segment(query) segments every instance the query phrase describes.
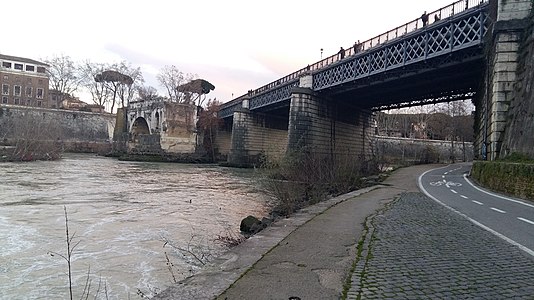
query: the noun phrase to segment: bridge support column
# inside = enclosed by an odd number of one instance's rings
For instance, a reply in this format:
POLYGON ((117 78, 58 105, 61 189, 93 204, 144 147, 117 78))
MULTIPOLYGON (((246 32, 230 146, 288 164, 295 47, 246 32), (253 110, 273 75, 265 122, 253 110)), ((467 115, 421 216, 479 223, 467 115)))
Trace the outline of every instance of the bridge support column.
POLYGON ((249 164, 249 159, 246 140, 247 142, 248 129, 252 124, 252 118, 251 113, 249 109, 249 99, 244 99, 242 103, 242 107, 238 111, 234 112, 233 119, 232 133, 231 140, 231 146, 228 157, 228 164, 235 166, 243 166, 249 164))
POLYGON ((360 157, 370 155, 371 136, 370 123, 372 116, 370 111, 347 106, 336 102, 332 99, 324 99, 309 88, 303 87, 296 87, 292 92, 289 116, 288 143, 288 154, 305 152, 335 159, 349 156, 360 157))
POLYGON ((522 37, 522 33, 526 27, 527 20, 531 7, 531 0, 510 0, 506 1, 499 1, 497 11, 496 21, 494 25, 492 39, 489 45, 491 47, 488 59, 488 68, 486 76, 486 90, 483 97, 484 101, 477 108, 479 116, 482 120, 475 144, 477 155, 481 159, 495 160, 500 157, 501 147, 504 136, 510 104, 512 100, 518 65, 518 54, 522 37))
POLYGON ((239 111, 234 112, 231 139, 231 147, 228 157, 228 164, 234 166, 252 166, 261 163, 264 158, 271 160, 277 160, 285 153, 287 142, 287 120, 280 120, 275 117, 264 114, 256 113, 249 110, 249 100, 245 99, 242 106, 239 111))

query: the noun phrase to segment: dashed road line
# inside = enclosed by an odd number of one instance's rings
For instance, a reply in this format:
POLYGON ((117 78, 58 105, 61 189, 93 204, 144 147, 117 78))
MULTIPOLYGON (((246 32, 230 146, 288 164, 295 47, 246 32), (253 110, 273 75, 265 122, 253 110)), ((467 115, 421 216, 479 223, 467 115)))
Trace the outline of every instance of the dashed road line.
POLYGON ((458 192, 452 189, 451 188, 451 192, 455 193, 456 195, 458 192))
POLYGON ((470 199, 468 197, 464 195, 461 195, 459 196, 465 199, 470 199))
MULTIPOLYGON (((427 174, 437 169, 428 170, 421 174, 418 178, 418 185, 420 190, 427 196, 448 209, 465 218, 474 224, 478 226, 500 238, 517 247, 525 252, 530 255, 534 257, 534 250, 530 249, 527 247, 515 241, 483 224, 471 218, 465 214, 449 206, 435 197, 430 194, 424 187, 422 183, 422 178, 427 174)), ((483 205, 483 203, 476 201, 472 200, 473 202, 478 204, 483 205)), ((473 186, 467 178, 467 177, 464 173, 464 178, 473 186)))
POLYGON ((490 207, 490 209, 500 213, 505 213, 507 212, 493 207, 490 207))
POLYGON ((521 217, 518 217, 518 219, 527 223, 534 225, 534 221, 529 220, 521 217))
POLYGON ((509 201, 516 203, 533 208, 534 208, 534 205, 532 204, 526 203, 526 202, 514 199, 501 195, 490 192, 483 189, 477 186, 471 182, 468 178, 467 174, 464 174, 464 179, 474 188, 483 193, 509 201))
POLYGON ((484 205, 484 203, 474 200, 471 201, 479 205, 484 205))

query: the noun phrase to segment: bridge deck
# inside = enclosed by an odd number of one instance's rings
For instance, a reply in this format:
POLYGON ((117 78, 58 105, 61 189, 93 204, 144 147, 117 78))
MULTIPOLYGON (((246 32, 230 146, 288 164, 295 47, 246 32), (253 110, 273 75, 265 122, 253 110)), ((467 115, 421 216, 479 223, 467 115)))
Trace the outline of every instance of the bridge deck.
POLYGON ((219 116, 223 118, 231 117, 240 106, 243 99, 248 95, 251 110, 276 108, 282 105, 288 105, 292 88, 299 85, 299 78, 305 74, 311 74, 313 78, 313 90, 341 99, 358 98, 357 106, 378 109, 392 108, 410 105, 472 98, 474 92, 472 79, 478 75, 481 69, 480 61, 483 56, 482 44, 488 25, 488 0, 462 0, 428 14, 432 21, 435 14, 442 18, 422 27, 419 18, 362 43, 357 47, 348 49, 344 59, 334 55, 266 85, 222 105, 219 116), (380 90, 375 86, 380 84, 380 90))

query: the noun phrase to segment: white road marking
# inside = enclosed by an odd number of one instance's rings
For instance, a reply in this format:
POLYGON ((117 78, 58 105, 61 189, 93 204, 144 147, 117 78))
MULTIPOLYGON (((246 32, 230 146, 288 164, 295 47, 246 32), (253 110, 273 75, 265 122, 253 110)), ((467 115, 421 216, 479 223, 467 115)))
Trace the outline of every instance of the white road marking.
POLYGON ((505 213, 507 212, 493 207, 490 207, 490 209, 500 213, 505 213))
POLYGON ((530 249, 498 232, 469 217, 461 212, 447 205, 436 198, 429 193, 424 187, 422 183, 422 177, 429 172, 434 170, 428 170, 419 176, 418 180, 418 184, 421 191, 427 196, 448 209, 456 213, 465 218, 474 224, 486 230, 500 238, 513 245, 524 251, 529 255, 534 256, 534 250, 530 249))
POLYGON ((442 175, 442 178, 445 178, 445 175, 442 175))
POLYGON ((465 199, 470 199, 466 196, 462 195, 459 196, 465 199))
POLYGON ((451 188, 451 192, 455 193, 456 195, 458 192, 452 189, 451 188))
POLYGON ((500 195, 484 190, 480 188, 475 185, 467 178, 467 174, 464 174, 464 179, 474 188, 486 194, 488 194, 495 197, 501 198, 501 199, 513 202, 524 205, 529 207, 534 208, 534 205, 528 203, 500 195))
POLYGON ((478 201, 473 200, 471 201, 479 205, 485 205, 483 203, 478 201))
POLYGON ((529 220, 521 217, 518 217, 519 220, 526 222, 530 224, 534 225, 534 221, 529 220))

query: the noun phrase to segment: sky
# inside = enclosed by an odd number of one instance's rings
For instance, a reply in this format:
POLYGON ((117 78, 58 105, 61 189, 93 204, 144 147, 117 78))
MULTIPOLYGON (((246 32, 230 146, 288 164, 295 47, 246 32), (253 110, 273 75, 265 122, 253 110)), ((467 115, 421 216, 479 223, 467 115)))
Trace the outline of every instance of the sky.
MULTIPOLYGON (((225 102, 278 79, 320 60, 322 47, 324 57, 335 54, 342 45, 346 49, 352 46, 356 40, 364 41, 417 18, 425 11, 431 12, 454 2, 450 0, 375 0, 363 1, 351 0, 271 0, 267 1, 221 0, 153 0, 149 1, 127 0, 19 0, 2 2, 2 15, 0 22, 3 26, 0 53, 40 60, 64 55, 76 62, 89 60, 96 63, 116 63, 127 60, 133 67, 140 67, 145 81, 145 86, 153 86, 164 96, 164 90, 155 78, 165 65, 175 65, 181 72, 194 74, 212 83, 216 89, 206 96, 225 102)), ((83 101, 91 102, 90 97, 82 92, 77 94, 83 101)))

